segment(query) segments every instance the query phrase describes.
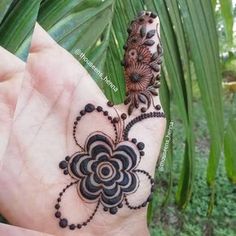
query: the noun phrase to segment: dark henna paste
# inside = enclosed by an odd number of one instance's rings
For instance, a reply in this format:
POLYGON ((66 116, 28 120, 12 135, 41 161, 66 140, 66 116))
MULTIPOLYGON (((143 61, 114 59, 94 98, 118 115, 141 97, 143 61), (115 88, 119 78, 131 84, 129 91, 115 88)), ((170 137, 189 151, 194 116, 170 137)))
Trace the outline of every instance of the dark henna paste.
POLYGON ((157 42, 157 51, 151 54, 150 48, 156 42, 152 39, 156 34, 159 40, 159 36, 155 27, 147 32, 147 25, 153 24, 153 18, 156 18, 156 15, 152 13, 146 13, 144 12, 139 14, 139 16, 136 20, 132 22, 128 30, 129 36, 126 44, 124 48, 125 52, 124 58, 121 64, 124 66, 125 74, 127 97, 124 103, 127 105, 129 104, 128 113, 130 116, 134 109, 140 108, 140 103, 147 106, 141 108, 141 112, 145 112, 151 106, 152 96, 156 96, 159 94, 154 90, 159 87, 160 68, 162 52, 162 48, 160 42, 161 41, 157 42))
POLYGON ((129 133, 132 127, 137 123, 150 118, 165 118, 164 112, 147 112, 153 101, 153 107, 157 110, 161 110, 160 104, 154 105, 152 96, 157 96, 156 88, 159 88, 160 69, 162 50, 160 43, 158 41, 157 51, 152 54, 149 48, 155 44, 153 37, 157 33, 156 29, 147 30, 147 24, 152 24, 156 16, 154 13, 142 12, 136 20, 132 22, 128 30, 129 35, 127 43, 124 47, 126 51, 122 64, 125 66, 126 98, 123 104, 128 105, 128 116, 125 112, 119 115, 111 101, 107 101, 107 108, 116 110, 117 117, 111 116, 108 111, 104 108, 91 103, 86 104, 75 120, 73 128, 73 136, 75 143, 80 149, 72 155, 67 157, 59 163, 59 167, 65 175, 69 175, 74 181, 67 185, 59 194, 55 207, 56 211, 55 216, 59 221, 60 228, 68 228, 71 230, 80 229, 88 224, 94 217, 100 205, 102 206, 103 210, 113 215, 117 214, 119 210, 125 204, 130 210, 137 210, 146 206, 151 199, 154 188, 154 180, 149 173, 144 170, 138 169, 139 161, 145 157, 145 144, 134 138, 129 138, 129 133), (61 201, 64 194, 70 186, 76 186, 78 194, 84 202, 97 204, 90 216, 82 222, 75 222, 71 223, 61 214, 61 201), (79 143, 77 139, 78 125, 89 115, 94 112, 103 115, 113 127, 115 136, 114 140, 106 134, 100 131, 93 132, 87 138, 84 144, 79 143), (139 206, 129 202, 128 196, 136 192, 140 182, 139 175, 144 174, 150 183, 150 193, 139 206), (126 124, 127 117, 136 109, 140 107, 142 114, 136 117, 126 124))

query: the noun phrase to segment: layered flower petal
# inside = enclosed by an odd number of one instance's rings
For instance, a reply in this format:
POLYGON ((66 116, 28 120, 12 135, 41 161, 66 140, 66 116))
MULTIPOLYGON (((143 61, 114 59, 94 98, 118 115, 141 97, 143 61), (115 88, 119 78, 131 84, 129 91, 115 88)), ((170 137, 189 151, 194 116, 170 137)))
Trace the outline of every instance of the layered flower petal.
POLYGON ((69 171, 71 176, 79 180, 78 185, 79 194, 84 201, 93 202, 100 201, 104 207, 112 208, 118 206, 123 200, 124 194, 128 194, 133 192, 137 189, 139 181, 137 175, 133 171, 137 166, 140 160, 140 154, 136 145, 128 141, 124 141, 115 146, 111 139, 103 133, 97 132, 89 136, 86 142, 85 148, 85 152, 81 153, 75 153, 70 160, 69 171))

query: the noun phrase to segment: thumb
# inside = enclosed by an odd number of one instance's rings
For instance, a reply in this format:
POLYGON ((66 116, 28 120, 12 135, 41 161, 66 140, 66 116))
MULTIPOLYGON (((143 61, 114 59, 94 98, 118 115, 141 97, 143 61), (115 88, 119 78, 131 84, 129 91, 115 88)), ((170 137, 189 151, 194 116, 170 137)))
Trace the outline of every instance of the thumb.
POLYGON ((142 11, 135 20, 133 20, 127 30, 129 35, 126 43, 124 47, 125 51, 122 63, 124 67, 124 71, 126 86, 126 98, 124 102, 125 106, 122 108, 128 110, 128 114, 138 115, 145 112, 149 109, 161 110, 161 106, 158 94, 160 85, 160 79, 162 48, 160 40, 160 25, 159 18, 154 13, 142 11))

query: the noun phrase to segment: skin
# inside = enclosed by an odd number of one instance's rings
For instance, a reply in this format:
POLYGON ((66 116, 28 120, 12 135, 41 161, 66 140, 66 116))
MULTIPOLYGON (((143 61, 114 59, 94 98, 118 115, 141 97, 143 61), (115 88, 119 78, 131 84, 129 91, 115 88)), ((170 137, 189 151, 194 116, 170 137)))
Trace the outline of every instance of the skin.
MULTIPOLYGON (((57 44, 53 40, 40 26, 36 25, 28 60, 26 65, 1 47, 0 57, 5 59, 0 61, 0 108, 7 112, 0 113, 0 127, 5 127, 0 134, 0 140, 8 140, 1 148, 0 188, 5 190, 0 192, 0 211, 12 224, 25 228, 60 236, 73 235, 82 235, 86 236, 99 235, 129 235, 144 236, 149 234, 146 219, 147 207, 139 210, 131 210, 126 207, 121 208, 115 216, 103 211, 101 205, 91 223, 79 230, 72 231, 68 229, 61 229, 58 225, 58 221, 54 216, 55 211, 54 207, 59 192, 68 184, 73 181, 69 175, 65 176, 58 167, 58 163, 66 156, 74 153, 80 149, 74 144, 72 136, 72 129, 74 121, 80 110, 88 103, 100 105, 108 110, 111 115, 116 116, 115 109, 106 107, 107 100, 89 74, 74 57, 57 44), (22 84, 22 74, 25 68, 24 79, 22 84), (15 63, 6 63, 7 58, 15 63)), ((165 130, 166 122, 164 118, 146 120, 135 125, 130 133, 130 137, 134 137, 145 144, 145 156, 139 164, 139 169, 144 169, 154 177, 155 168, 165 130)), ((80 223, 87 219, 97 204, 87 204, 78 197, 75 186, 69 188, 62 200, 62 214, 72 223, 80 223)), ((82 145, 89 134, 94 131, 100 130, 114 138, 114 132, 112 127, 102 115, 95 113, 89 115, 79 123, 77 138, 82 145)), ((145 177, 140 175, 141 185, 138 191, 129 198, 130 202, 134 205, 140 204, 146 199, 150 191, 150 185, 145 177)), ((115 107, 120 114, 128 108, 124 105, 120 105, 115 107)), ((137 116, 140 113, 136 110, 128 120, 137 116)), ((155 103, 160 104, 159 97, 155 97, 155 103)), ((148 111, 155 111, 151 107, 148 111)))

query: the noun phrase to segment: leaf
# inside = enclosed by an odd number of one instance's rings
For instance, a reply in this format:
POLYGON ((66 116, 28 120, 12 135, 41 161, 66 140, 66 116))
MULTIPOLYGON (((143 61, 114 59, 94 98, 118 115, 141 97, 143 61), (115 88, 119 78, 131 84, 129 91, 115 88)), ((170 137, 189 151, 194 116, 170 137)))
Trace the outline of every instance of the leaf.
POLYGON ((229 120, 228 125, 227 125, 224 137, 224 148, 225 164, 227 175, 229 179, 232 183, 236 184, 236 108, 235 110, 236 104, 236 96, 234 95, 235 98, 233 103, 232 104, 232 113, 229 120))
POLYGON ((2 21, 2 20, 4 17, 10 6, 13 1, 14 0, 1 0, 0 3, 0 25, 2 21))
MULTIPOLYGON (((170 102, 170 92, 168 87, 166 78, 165 76, 166 72, 162 72, 162 77, 161 75, 162 80, 160 90, 160 97, 161 103, 163 107, 167 121, 168 127, 166 131, 166 135, 168 133, 168 129, 170 128, 171 121, 170 102)), ((169 143, 168 149, 166 153, 167 166, 168 176, 168 189, 166 195, 162 204, 162 206, 166 206, 168 203, 170 199, 173 185, 172 186, 173 180, 173 174, 172 170, 173 164, 173 143, 172 139, 169 143)), ((166 144, 164 143, 163 143, 162 146, 166 144)), ((160 160, 160 164, 161 162, 163 160, 160 160)), ((172 123, 173 125, 175 124, 173 123, 172 123)), ((160 157, 163 158, 163 156, 160 157)))
POLYGON ((217 37, 215 28, 211 28, 212 23, 214 16, 211 8, 211 4, 205 5, 207 1, 195 1, 179 0, 181 11, 185 12, 183 21, 188 40, 191 46, 190 51, 191 49, 192 60, 193 60, 198 83, 202 96, 202 100, 205 111, 209 129, 211 140, 210 158, 208 163, 207 178, 209 184, 214 185, 215 178, 222 149, 223 133, 223 114, 222 101, 221 80, 219 68, 219 58, 215 40, 217 37))
POLYGON ((219 3, 220 1, 221 9, 220 7, 221 12, 224 22, 226 34, 229 45, 230 46, 232 46, 233 42, 233 30, 234 20, 233 9, 233 5, 232 0, 220 0, 219 3))
POLYGON ((224 140, 224 145, 225 163, 226 169, 228 177, 232 183, 236 184, 236 144, 236 121, 235 117, 233 118, 231 118, 227 127, 224 140))
POLYGON ((176 199, 178 204, 180 208, 186 207, 188 202, 190 199, 192 193, 192 189, 194 178, 194 163, 195 159, 194 148, 195 144, 194 142, 193 119, 193 107, 192 88, 189 58, 187 41, 185 35, 184 28, 182 23, 180 11, 177 2, 173 1, 168 1, 166 5, 167 9, 168 9, 169 15, 173 25, 173 29, 175 33, 177 41, 180 56, 179 60, 181 61, 183 70, 184 81, 184 85, 182 88, 186 94, 186 107, 187 111, 188 121, 185 128, 186 132, 186 138, 184 158, 182 168, 181 174, 178 185, 178 190, 176 195, 176 199))
MULTIPOLYGON (((191 106, 191 90, 190 85, 188 85, 189 88, 187 93, 186 86, 184 76, 184 70, 188 71, 188 57, 186 51, 186 45, 182 46, 182 48, 178 48, 181 44, 185 42, 185 39, 183 35, 183 29, 182 29, 180 16, 178 16, 178 7, 175 3, 175 13, 172 4, 172 2, 168 2, 168 4, 163 0, 154 2, 150 0, 147 0, 146 3, 149 9, 157 11, 160 18, 161 26, 161 36, 164 48, 164 71, 166 71, 166 78, 168 78, 171 85, 172 92, 175 98, 174 101, 176 104, 182 119, 185 131, 185 134, 188 138, 189 145, 188 143, 187 145, 192 148, 186 149, 189 153, 184 155, 187 157, 185 157, 182 169, 182 174, 179 181, 179 188, 177 196, 177 201, 180 207, 184 207, 187 203, 191 194, 191 188, 193 179, 192 170, 192 159, 193 157, 192 152, 193 144, 189 141, 193 140, 189 137, 192 135, 190 131, 191 127, 189 123, 190 118, 189 117, 191 109, 188 107, 191 106), (176 21, 180 22, 177 26, 176 33, 171 26, 177 22, 176 21), (184 175, 183 173, 187 168, 191 168, 189 172, 192 175, 184 175), (184 62, 182 65, 180 55, 184 58, 184 62), (168 12, 168 7, 172 12, 170 15, 168 12), (180 27, 180 32, 178 27, 180 27)), ((186 81, 191 84, 190 81, 190 77, 187 77, 186 81)), ((188 73, 185 74, 189 76, 188 73)))
POLYGON ((31 1, 25 0, 19 1, 14 1, 8 10, 4 17, 1 25, 0 26, 0 45, 2 46, 14 54, 20 57, 21 59, 26 60, 28 54, 28 50, 30 45, 30 39, 25 43, 26 38, 30 38, 35 24, 38 12, 40 1, 35 0, 31 1), (22 46, 24 42, 24 48, 22 46))

